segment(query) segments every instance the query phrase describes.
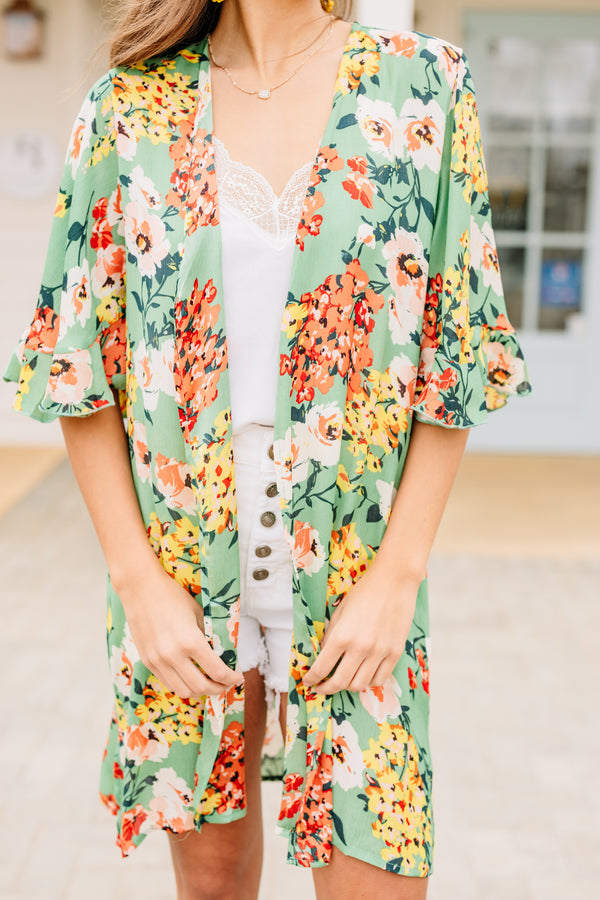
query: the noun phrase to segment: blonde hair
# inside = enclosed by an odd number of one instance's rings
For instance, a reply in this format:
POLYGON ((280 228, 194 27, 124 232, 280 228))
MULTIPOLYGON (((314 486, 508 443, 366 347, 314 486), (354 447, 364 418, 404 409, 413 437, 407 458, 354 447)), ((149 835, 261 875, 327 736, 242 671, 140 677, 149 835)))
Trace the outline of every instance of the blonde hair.
MULTIPOLYGON (((109 44, 110 65, 132 65, 142 60, 180 49, 187 45, 201 40, 215 28, 220 16, 221 4, 206 0, 122 0, 114 4, 111 16, 115 24, 109 44)), ((351 3, 347 0, 336 0, 333 13, 346 19, 350 13, 351 3)))

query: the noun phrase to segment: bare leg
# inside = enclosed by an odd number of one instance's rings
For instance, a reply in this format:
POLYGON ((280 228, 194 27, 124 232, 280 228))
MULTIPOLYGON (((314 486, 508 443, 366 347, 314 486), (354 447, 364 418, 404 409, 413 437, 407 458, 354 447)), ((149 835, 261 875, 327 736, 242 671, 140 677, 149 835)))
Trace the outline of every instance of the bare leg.
POLYGON ((280 695, 279 719, 282 735, 285 741, 286 729, 286 723, 287 701, 288 694, 285 692, 280 695))
POLYGON ((177 900, 257 900, 262 866, 263 844, 261 797, 261 754, 266 722, 266 707, 263 679, 256 668, 245 672, 245 768, 247 799, 247 811, 244 817, 228 824, 204 823, 200 832, 189 831, 174 835, 169 833, 169 840, 177 888, 177 900))
POLYGON ((330 864, 324 867, 312 869, 317 900, 368 900, 421 900, 425 900, 428 886, 428 878, 403 876, 384 870, 358 859, 344 855, 338 848, 334 846, 330 864))

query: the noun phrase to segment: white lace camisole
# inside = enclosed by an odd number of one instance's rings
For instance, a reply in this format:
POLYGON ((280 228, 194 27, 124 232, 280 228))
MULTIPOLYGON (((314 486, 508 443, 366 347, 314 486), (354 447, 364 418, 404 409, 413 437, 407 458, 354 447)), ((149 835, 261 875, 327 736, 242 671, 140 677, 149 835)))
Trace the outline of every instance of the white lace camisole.
POLYGON ((215 136, 214 143, 221 230, 224 305, 227 337, 232 422, 234 433, 239 433, 252 423, 273 426, 279 368, 278 352, 281 326, 289 285, 296 232, 313 163, 309 162, 293 173, 278 198, 266 178, 251 167, 232 159, 223 143, 215 136))

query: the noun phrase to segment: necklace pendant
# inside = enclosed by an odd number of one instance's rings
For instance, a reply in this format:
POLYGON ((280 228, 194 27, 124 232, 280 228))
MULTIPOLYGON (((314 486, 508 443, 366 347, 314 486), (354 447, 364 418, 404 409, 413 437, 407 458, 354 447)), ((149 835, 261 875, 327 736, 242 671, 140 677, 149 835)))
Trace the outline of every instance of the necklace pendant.
POLYGON ((261 100, 266 100, 270 99, 271 94, 271 90, 269 89, 258 90, 258 98, 263 99, 261 100))

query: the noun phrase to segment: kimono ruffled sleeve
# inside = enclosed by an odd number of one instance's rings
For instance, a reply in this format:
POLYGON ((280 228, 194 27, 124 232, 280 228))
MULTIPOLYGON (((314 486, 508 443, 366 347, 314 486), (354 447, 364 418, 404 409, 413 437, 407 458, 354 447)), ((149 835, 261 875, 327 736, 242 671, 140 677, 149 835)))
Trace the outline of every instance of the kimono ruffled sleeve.
POLYGON ((55 211, 39 297, 32 322, 26 329, 4 372, 4 379, 18 384, 13 408, 46 423, 60 416, 85 416, 116 402, 111 388, 121 392, 125 386, 125 265, 126 261, 112 104, 112 82, 108 74, 92 88, 85 100, 73 128, 55 211))
POLYGON ((415 395, 411 408, 417 420, 449 427, 466 428, 485 422, 488 412, 505 405, 510 395, 525 395, 531 392, 525 360, 514 329, 508 320, 492 225, 486 174, 475 95, 467 61, 463 55, 457 62, 458 72, 448 119, 442 156, 438 197, 429 262, 428 282, 415 395))

